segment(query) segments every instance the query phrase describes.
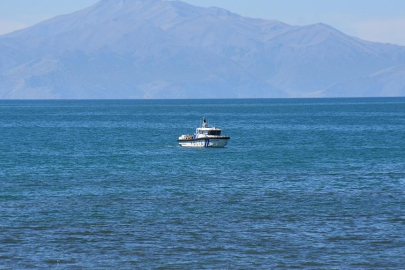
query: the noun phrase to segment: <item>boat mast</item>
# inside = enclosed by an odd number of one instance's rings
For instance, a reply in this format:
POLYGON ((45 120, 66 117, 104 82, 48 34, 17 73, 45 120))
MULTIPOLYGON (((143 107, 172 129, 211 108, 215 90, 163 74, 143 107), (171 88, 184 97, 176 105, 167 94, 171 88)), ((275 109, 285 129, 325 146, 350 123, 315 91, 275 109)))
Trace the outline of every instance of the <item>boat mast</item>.
POLYGON ((203 119, 203 125, 202 126, 203 128, 207 128, 207 124, 205 116, 203 119))

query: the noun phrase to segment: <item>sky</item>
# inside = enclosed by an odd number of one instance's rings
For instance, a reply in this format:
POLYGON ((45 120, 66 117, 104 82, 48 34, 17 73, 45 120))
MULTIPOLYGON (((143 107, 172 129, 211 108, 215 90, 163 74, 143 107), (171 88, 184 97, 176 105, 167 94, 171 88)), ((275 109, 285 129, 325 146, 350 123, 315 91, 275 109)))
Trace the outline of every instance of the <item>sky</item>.
MULTIPOLYGON (((182 0, 190 4, 206 7, 213 6, 224 8, 240 15, 257 18, 278 20, 293 25, 305 25, 323 22, 349 35, 372 41, 405 45, 405 0, 399 0, 182 0)), ((98 0, 0 0, 0 35, 30 26, 58 15, 70 13, 98 2, 98 0)))

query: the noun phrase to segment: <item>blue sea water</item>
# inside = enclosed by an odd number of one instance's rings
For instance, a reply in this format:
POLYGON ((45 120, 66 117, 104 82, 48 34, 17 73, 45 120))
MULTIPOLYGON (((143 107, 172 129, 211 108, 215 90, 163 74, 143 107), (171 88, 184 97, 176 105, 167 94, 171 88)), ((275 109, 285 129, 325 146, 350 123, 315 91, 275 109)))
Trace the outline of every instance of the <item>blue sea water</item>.
POLYGON ((380 99, 183 100, 128 101, 0 101, 0 269, 292 269, 403 269, 405 262, 405 98, 380 99), (205 115, 211 125, 219 126, 232 139, 225 149, 186 149, 178 147, 176 140, 180 134, 193 133, 205 115))

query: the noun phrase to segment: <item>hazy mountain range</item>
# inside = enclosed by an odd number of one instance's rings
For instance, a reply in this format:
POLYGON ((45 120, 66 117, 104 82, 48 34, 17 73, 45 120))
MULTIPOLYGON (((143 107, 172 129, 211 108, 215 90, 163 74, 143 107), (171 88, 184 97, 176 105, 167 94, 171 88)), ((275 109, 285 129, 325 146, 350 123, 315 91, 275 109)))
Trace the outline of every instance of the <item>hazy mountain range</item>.
POLYGON ((405 47, 394 45, 369 42, 348 36, 329 26, 321 24, 300 27, 292 26, 276 21, 247 18, 219 8, 202 8, 175 1, 149 0, 103 0, 91 7, 68 15, 59 16, 23 30, 0 36, 0 99, 12 98, 24 99, 39 98, 200 98, 319 97, 364 96, 405 96, 405 47))

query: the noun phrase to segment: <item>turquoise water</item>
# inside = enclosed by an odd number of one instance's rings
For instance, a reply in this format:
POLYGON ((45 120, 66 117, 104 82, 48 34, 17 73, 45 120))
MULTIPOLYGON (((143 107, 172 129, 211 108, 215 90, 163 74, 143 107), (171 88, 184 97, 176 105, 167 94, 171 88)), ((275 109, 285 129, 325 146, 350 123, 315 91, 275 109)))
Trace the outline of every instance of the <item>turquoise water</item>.
POLYGON ((0 269, 269 269, 273 268, 284 269, 402 269, 405 261, 405 98, 383 99, 218 100, 170 101, 0 101, 0 269), (220 126, 231 139, 226 149, 184 149, 177 146, 176 140, 180 134, 193 133, 205 115, 211 125, 220 126))

